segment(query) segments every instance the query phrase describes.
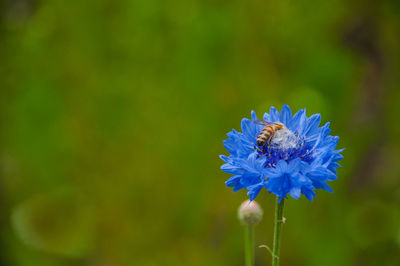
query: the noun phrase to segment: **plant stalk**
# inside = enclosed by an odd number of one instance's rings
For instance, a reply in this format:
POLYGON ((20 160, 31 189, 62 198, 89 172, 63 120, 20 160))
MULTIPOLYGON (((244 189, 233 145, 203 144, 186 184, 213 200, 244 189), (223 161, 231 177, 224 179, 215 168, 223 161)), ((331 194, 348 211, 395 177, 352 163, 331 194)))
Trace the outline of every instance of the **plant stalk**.
POLYGON ((280 203, 279 202, 279 197, 277 197, 276 200, 275 210, 274 227, 273 249, 272 260, 272 266, 279 266, 280 243, 281 237, 282 225, 284 221, 283 220, 283 215, 284 203, 285 199, 282 199, 280 203))
POLYGON ((245 225, 245 258, 246 266, 254 266, 254 226, 247 225, 246 227, 245 225))

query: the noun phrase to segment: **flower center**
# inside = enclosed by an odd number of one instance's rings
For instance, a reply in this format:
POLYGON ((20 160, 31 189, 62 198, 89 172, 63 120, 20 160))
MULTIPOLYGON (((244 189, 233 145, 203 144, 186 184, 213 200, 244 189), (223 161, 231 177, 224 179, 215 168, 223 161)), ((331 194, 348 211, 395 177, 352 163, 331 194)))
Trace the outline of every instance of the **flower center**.
POLYGON ((270 168, 275 166, 280 160, 284 160, 288 162, 300 157, 304 161, 310 163, 313 159, 313 152, 311 148, 305 141, 301 136, 299 136, 288 129, 284 128, 276 131, 274 135, 269 142, 263 147, 258 149, 258 157, 266 156, 266 162, 265 166, 270 168))
POLYGON ((274 136, 271 139, 270 143, 270 147, 275 149, 278 150, 284 150, 293 149, 297 148, 302 144, 301 139, 288 129, 284 128, 275 132, 274 136))

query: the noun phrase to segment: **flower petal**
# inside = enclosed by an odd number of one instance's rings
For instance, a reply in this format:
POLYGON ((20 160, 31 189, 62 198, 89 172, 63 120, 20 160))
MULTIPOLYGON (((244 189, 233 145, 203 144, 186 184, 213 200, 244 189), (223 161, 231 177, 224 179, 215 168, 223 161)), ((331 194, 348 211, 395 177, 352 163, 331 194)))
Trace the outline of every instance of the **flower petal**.
POLYGON ((295 198, 296 199, 300 199, 301 191, 302 190, 298 187, 295 187, 291 189, 289 193, 291 197, 295 198))
POLYGON ((253 121, 258 120, 256 115, 255 111, 252 110, 251 113, 251 120, 253 121))
POLYGON ((270 109, 270 121, 273 122, 279 121, 280 117, 278 110, 274 107, 272 106, 270 109))
POLYGON ((261 190, 263 186, 262 184, 257 184, 259 185, 256 185, 248 187, 249 190, 247 194, 249 197, 251 202, 252 201, 257 197, 257 196, 261 190))
POLYGON ((256 135, 255 124, 253 122, 246 118, 243 118, 241 122, 241 126, 243 134, 251 138, 256 138, 257 133, 256 135))
POLYGON ((283 124, 287 125, 291 122, 292 116, 291 111, 288 105, 284 104, 286 105, 283 105, 280 116, 280 120, 283 124))
POLYGON ((235 175, 231 177, 225 182, 225 183, 227 187, 234 187, 233 192, 236 192, 244 188, 244 187, 240 182, 241 176, 239 175, 235 175))

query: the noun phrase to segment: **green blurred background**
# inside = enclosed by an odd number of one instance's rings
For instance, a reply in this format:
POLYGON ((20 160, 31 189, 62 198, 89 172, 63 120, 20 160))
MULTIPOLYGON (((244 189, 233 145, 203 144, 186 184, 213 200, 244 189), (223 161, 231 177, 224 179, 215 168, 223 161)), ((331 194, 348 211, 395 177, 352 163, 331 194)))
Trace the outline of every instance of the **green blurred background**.
MULTIPOLYGON (((48 0, 0 0, 0 145, 0 265, 14 266, 91 265, 96 266, 243 265, 243 229, 236 218, 237 207, 246 197, 245 192, 232 193, 224 184, 229 175, 221 172, 219 154, 226 154, 221 141, 232 128, 240 129, 240 120, 254 110, 260 114, 273 105, 280 109, 285 102, 295 111, 306 106, 308 114, 322 113, 323 123, 331 121, 332 134, 340 136, 339 148, 346 148, 337 181, 331 183, 334 194, 318 191, 315 202, 290 199, 287 203, 282 252, 282 265, 300 266, 343 265, 400 265, 400 90, 400 5, 398 1, 292 0, 271 1, 123 0, 52 1, 48 0)), ((274 198, 264 191, 257 199, 265 211, 264 221, 257 227, 256 244, 271 244, 274 198)), ((270 265, 270 256, 265 249, 256 249, 257 265, 270 265)))

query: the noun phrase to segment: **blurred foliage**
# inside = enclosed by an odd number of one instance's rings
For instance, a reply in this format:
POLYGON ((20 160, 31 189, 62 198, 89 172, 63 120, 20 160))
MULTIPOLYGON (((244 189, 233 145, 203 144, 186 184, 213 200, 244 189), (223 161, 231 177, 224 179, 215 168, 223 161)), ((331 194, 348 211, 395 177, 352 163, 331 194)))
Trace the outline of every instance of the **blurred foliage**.
POLYGON ((94 224, 92 215, 89 208, 77 201, 71 192, 61 190, 53 192, 53 195, 40 195, 29 199, 14 209, 12 220, 15 229, 24 242, 29 245, 58 254, 69 256, 81 256, 88 248, 92 239, 94 224))
MULTIPOLYGON (((339 148, 346 147, 338 180, 331 184, 335 194, 319 191, 315 202, 288 200, 282 250, 282 265, 397 265, 400 260, 400 164, 399 84, 400 40, 399 2, 394 0, 374 1, 343 0, 311 1, 204 1, 188 0, 105 1, 0 0, 0 113, 1 125, 0 242, 0 264, 24 266, 111 265, 243 265, 242 227, 236 219, 236 209, 246 197, 245 192, 233 194, 223 185, 228 176, 218 169, 222 163, 217 155, 225 153, 222 144, 226 132, 240 126, 240 118, 250 115, 252 109, 260 113, 287 103, 295 110, 306 107, 309 114, 320 112, 324 122, 331 121, 332 134, 340 136, 339 148)), ((264 220, 257 228, 256 244, 272 244, 273 197, 264 192, 258 200, 265 212, 264 220)), ((260 248, 256 253, 257 265, 269 265, 270 256, 260 248)))

